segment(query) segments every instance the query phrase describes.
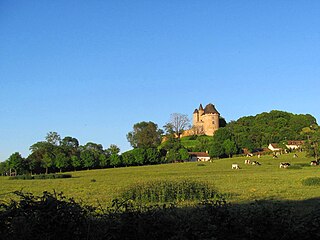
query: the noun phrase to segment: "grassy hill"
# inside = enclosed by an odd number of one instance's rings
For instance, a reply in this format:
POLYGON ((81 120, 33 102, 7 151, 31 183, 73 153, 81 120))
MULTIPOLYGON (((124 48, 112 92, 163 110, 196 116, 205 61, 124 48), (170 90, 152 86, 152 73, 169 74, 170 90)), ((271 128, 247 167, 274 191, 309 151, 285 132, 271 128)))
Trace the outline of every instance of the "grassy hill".
POLYGON ((181 144, 188 149, 193 149, 200 145, 202 140, 204 141, 208 141, 212 140, 212 137, 210 136, 203 135, 201 136, 194 136, 182 137, 181 140, 181 144))
POLYGON ((244 165, 245 157, 215 160, 213 163, 181 163, 147 166, 80 171, 71 173, 73 177, 68 179, 26 180, 9 180, 8 177, 0 177, 0 200, 4 200, 13 196, 7 193, 19 190, 40 194, 44 191, 51 191, 62 192, 68 197, 73 197, 77 200, 81 200, 87 203, 96 205, 99 203, 104 206, 109 204, 112 199, 118 197, 122 191, 128 187, 137 184, 155 180, 168 180, 187 179, 203 181, 215 186, 218 191, 227 195, 230 202, 241 203, 257 200, 265 199, 282 200, 301 200, 319 197, 320 186, 303 186, 302 180, 312 177, 319 177, 320 171, 320 166, 310 166, 309 163, 311 159, 299 154, 299 158, 293 158, 293 154, 285 154, 274 160, 271 156, 264 156, 258 160, 262 166, 244 165), (292 164, 291 168, 285 169, 279 169, 279 162, 289 162, 292 164), (231 170, 231 163, 237 163, 241 166, 241 170, 231 170))

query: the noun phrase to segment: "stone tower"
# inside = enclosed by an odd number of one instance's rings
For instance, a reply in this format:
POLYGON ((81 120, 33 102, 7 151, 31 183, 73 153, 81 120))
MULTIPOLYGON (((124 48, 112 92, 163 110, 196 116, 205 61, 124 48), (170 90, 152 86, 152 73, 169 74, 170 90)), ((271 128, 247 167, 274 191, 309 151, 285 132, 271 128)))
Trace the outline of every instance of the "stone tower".
POLYGON ((203 110, 202 104, 200 104, 199 109, 195 109, 193 113, 193 126, 194 134, 198 134, 199 135, 204 134, 209 136, 213 136, 214 132, 218 129, 219 129, 219 119, 220 115, 213 104, 209 103, 203 110))

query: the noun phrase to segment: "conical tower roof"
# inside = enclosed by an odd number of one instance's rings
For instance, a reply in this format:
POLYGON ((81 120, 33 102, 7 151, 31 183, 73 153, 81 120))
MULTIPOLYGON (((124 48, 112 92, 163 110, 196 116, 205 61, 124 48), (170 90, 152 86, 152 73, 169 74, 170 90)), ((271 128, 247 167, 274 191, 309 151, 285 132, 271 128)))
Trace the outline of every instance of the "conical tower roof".
POLYGON ((211 114, 209 113, 213 114, 215 113, 219 114, 219 112, 218 112, 213 104, 209 103, 208 106, 207 104, 204 110, 205 115, 206 114, 211 114))
POLYGON ((198 109, 195 109, 193 113, 198 113, 198 109))
POLYGON ((200 110, 204 110, 202 104, 200 104, 199 109, 200 110))

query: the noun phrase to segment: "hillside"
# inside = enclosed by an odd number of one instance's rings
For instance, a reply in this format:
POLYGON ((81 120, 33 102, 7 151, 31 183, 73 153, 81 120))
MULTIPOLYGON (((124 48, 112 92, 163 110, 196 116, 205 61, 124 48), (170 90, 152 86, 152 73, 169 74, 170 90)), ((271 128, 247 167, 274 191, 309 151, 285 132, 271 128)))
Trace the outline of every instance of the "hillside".
POLYGON ((216 160, 212 163, 187 163, 165 164, 148 166, 113 168, 98 170, 90 170, 70 172, 73 177, 69 179, 25 180, 8 180, 8 177, 0 177, 1 184, 0 195, 0 201, 13 197, 7 193, 19 190, 40 194, 44 191, 51 191, 62 192, 67 196, 95 205, 100 204, 105 205, 109 205, 112 199, 118 197, 123 190, 132 185, 155 180, 166 180, 189 179, 207 182, 214 185, 220 193, 227 194, 229 202, 248 202, 257 199, 292 200, 299 200, 315 198, 319 196, 319 186, 311 186, 307 187, 302 184, 302 180, 311 177, 319 177, 320 171, 319 166, 310 166, 311 159, 299 154, 299 158, 293 158, 293 154, 287 154, 279 156, 279 159, 273 159, 272 156, 264 156, 258 161, 263 165, 259 166, 244 165, 244 157, 216 160), (279 162, 289 162, 292 164, 291 168, 285 169, 279 169, 279 162), (239 163, 241 170, 231 170, 231 163, 239 163))

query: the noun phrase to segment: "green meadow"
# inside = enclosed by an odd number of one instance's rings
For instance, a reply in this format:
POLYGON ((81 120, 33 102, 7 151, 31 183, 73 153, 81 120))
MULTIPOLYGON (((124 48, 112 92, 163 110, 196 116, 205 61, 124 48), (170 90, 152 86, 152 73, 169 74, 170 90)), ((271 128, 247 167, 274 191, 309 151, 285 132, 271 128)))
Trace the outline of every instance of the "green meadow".
POLYGON ((237 203, 245 203, 257 200, 305 200, 320 197, 320 185, 304 184, 302 183, 308 179, 320 177, 320 166, 310 166, 311 158, 305 157, 303 153, 299 153, 299 158, 293 158, 293 154, 286 154, 282 155, 277 159, 273 159, 270 155, 259 158, 236 157, 225 159, 218 159, 211 162, 194 162, 167 164, 135 167, 129 167, 71 172, 73 178, 61 179, 29 180, 11 180, 7 177, 0 177, 0 200, 5 201, 14 196, 11 192, 20 190, 38 195, 45 191, 54 192, 52 191, 61 192, 67 197, 72 197, 77 201, 81 201, 86 204, 106 206, 110 204, 112 199, 119 197, 123 191, 130 187, 156 180, 194 180, 204 182, 215 187, 219 193, 225 194, 228 202, 237 203), (260 162, 261 166, 244 164, 245 159, 255 160, 260 162), (279 168, 279 162, 288 162, 292 165, 287 169, 279 168), (238 163, 242 169, 236 170, 231 170, 231 163, 238 163))

